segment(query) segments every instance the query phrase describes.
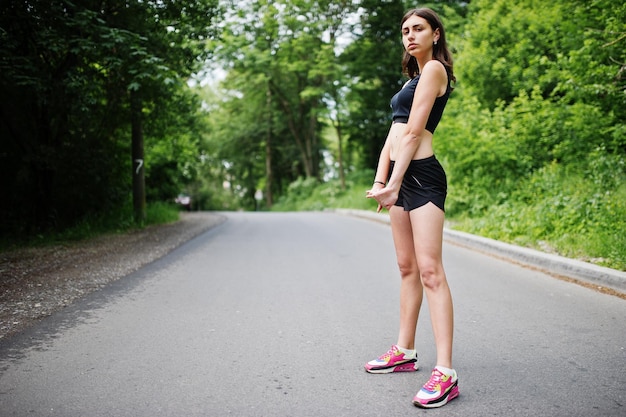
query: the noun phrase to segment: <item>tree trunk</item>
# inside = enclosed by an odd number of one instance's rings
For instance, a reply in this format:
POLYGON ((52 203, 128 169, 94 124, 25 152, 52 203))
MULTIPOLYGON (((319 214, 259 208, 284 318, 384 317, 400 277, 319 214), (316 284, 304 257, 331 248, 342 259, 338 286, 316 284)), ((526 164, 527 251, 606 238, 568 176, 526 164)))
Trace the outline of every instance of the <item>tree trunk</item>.
POLYGON ((345 180, 345 176, 343 158, 343 145, 341 124, 338 115, 337 119, 334 124, 338 140, 338 156, 339 174, 341 186, 341 190, 346 190, 345 180))
POLYGON ((146 220, 145 178, 144 159, 144 148, 142 122, 142 101, 136 91, 131 91, 130 94, 132 149, 132 165, 133 169, 132 178, 133 200, 134 218, 136 223, 141 224, 146 220))
POLYGON ((271 208, 273 204, 272 185, 273 181, 272 160, 272 113, 271 109, 272 103, 272 94, 268 84, 268 88, 266 93, 268 114, 268 122, 266 144, 265 148, 266 162, 266 193, 265 195, 267 207, 271 208))

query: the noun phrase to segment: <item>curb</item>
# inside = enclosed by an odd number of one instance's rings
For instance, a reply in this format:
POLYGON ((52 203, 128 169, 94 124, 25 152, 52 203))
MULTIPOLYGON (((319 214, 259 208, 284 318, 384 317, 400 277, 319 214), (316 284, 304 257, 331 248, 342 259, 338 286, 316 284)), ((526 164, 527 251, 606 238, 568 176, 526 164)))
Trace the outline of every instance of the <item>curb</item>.
MULTIPOLYGON (((616 270, 581 261, 522 247, 467 233, 444 228, 444 238, 446 242, 462 246, 494 256, 535 268, 547 273, 575 281, 579 281, 595 287, 605 287, 622 294, 626 294, 626 272, 616 270)), ((389 215, 361 210, 335 209, 335 213, 358 217, 390 224, 389 215)))

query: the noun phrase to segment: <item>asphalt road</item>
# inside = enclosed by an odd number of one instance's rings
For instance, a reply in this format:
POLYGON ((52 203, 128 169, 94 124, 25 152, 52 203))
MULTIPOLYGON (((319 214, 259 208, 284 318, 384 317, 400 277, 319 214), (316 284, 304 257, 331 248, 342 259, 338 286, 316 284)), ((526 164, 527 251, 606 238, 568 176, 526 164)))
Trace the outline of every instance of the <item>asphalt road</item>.
POLYGON ((428 377, 435 359, 427 305, 423 308, 418 331, 419 373, 371 375, 364 372, 363 363, 386 351, 396 338, 399 283, 389 225, 330 213, 227 213, 228 221, 181 246, 163 258, 54 315, 16 337, 0 342, 0 416, 416 416, 626 416, 626 301, 550 277, 545 274, 451 244, 444 245, 444 262, 455 301, 455 366, 459 375, 460 397, 441 409, 423 410, 413 407, 411 398, 428 377))

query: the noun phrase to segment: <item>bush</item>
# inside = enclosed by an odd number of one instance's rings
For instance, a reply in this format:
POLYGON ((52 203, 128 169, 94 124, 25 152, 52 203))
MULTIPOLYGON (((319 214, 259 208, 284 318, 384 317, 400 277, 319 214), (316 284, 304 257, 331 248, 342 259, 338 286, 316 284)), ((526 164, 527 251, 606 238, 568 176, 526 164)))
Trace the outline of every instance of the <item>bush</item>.
MULTIPOLYGON (((99 235, 110 233, 120 233, 132 230, 138 227, 134 220, 133 204, 129 202, 117 210, 113 210, 103 214, 84 216, 71 227, 60 230, 52 230, 47 233, 34 236, 28 236, 21 240, 15 238, 8 241, 0 241, 0 250, 12 249, 16 247, 45 245, 70 241, 77 241, 92 238, 99 235)), ((158 202, 147 204, 146 221, 143 226, 176 222, 179 218, 179 208, 173 204, 158 202)))
POLYGON ((346 176, 346 190, 341 190, 340 180, 335 179, 321 184, 315 179, 300 179, 289 185, 287 194, 283 195, 272 208, 273 211, 292 211, 321 210, 339 208, 346 208, 371 210, 376 205, 370 200, 365 198, 366 191, 371 187, 374 176, 373 170, 363 170, 350 173, 346 176))
MULTIPOLYGON (((536 171, 531 177, 519 184, 519 188, 505 202, 488 207, 480 217, 463 216, 456 219, 455 228, 499 240, 579 259, 626 271, 626 186, 624 173, 607 172, 605 165, 596 161, 589 169, 596 169, 595 175, 583 175, 556 163, 536 171), (609 189, 599 187, 597 177, 605 184, 608 175, 616 186, 609 189)), ((612 163, 607 166, 615 167, 612 163)))

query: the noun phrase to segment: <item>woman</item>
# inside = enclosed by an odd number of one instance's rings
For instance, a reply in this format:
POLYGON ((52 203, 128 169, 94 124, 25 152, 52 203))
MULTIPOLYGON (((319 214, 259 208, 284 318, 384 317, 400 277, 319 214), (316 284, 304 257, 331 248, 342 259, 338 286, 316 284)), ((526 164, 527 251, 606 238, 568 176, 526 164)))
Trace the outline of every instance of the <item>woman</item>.
POLYGON ((436 346, 437 362, 429 380, 417 393, 413 399, 415 406, 429 408, 442 406, 458 396, 458 377, 452 366, 453 314, 452 300, 442 263, 442 242, 444 218, 444 205, 447 189, 446 174, 433 153, 433 136, 451 92, 451 82, 455 81, 451 55, 447 48, 444 28, 436 13, 426 8, 407 11, 401 22, 402 38, 404 47, 403 70, 410 79, 392 99, 393 122, 381 153, 373 187, 367 193, 367 198, 374 198, 378 203, 378 211, 384 208, 389 210, 392 232, 401 279, 400 310, 400 325, 397 343, 385 354, 365 365, 366 370, 371 373, 385 373, 403 371, 416 371, 418 367, 415 346, 416 327, 424 291, 427 297, 436 346))

